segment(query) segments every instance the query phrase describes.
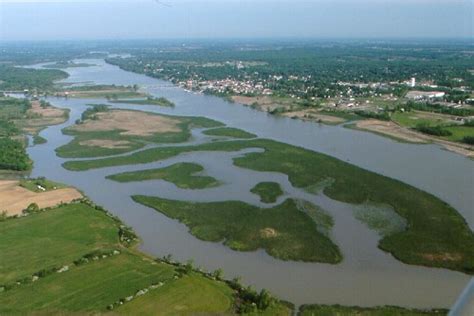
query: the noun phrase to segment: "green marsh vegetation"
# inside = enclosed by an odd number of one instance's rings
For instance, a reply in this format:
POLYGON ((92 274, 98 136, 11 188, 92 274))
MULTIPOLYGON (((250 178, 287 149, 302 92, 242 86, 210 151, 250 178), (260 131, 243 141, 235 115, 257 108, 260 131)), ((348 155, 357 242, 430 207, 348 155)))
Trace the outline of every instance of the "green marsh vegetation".
POLYGON ((405 230, 391 234, 382 238, 379 243, 380 248, 392 254, 398 259, 406 263, 436 267, 441 267, 470 273, 474 272, 474 235, 461 215, 452 207, 433 195, 401 182, 360 168, 323 154, 271 140, 258 139, 234 141, 216 142, 193 146, 153 148, 125 156, 94 160, 65 162, 64 167, 70 170, 84 170, 109 166, 146 163, 170 158, 185 152, 198 151, 236 151, 246 148, 263 148, 264 152, 250 153, 234 159, 234 165, 258 171, 280 172, 287 175, 293 186, 305 189, 332 178, 334 183, 325 187, 323 192, 332 199, 353 204, 362 204, 367 202, 390 205, 398 215, 404 218, 408 224, 405 230))
POLYGON ((184 189, 203 189, 218 186, 219 182, 213 177, 201 175, 197 175, 197 173, 203 172, 204 168, 200 164, 186 163, 177 163, 163 168, 142 170, 140 171, 129 172, 108 176, 107 178, 115 181, 122 182, 142 181, 162 179, 174 184, 178 187, 184 189))
POLYGON ((260 197, 261 202, 266 203, 272 203, 276 202, 277 198, 283 194, 283 192, 279 184, 275 182, 261 182, 254 186, 250 191, 255 194, 259 195, 260 197))
POLYGON ((145 99, 140 99, 120 100, 113 100, 110 102, 115 103, 124 103, 128 104, 145 105, 155 105, 167 107, 174 107, 175 105, 173 102, 163 97, 156 98, 156 97, 149 96, 145 99))
POLYGON ((301 305, 298 315, 303 316, 332 316, 336 315, 341 316, 416 316, 443 315, 447 315, 448 310, 443 309, 431 310, 411 309, 392 306, 384 306, 367 308, 352 306, 330 305, 301 305))
POLYGON ((319 232, 315 223, 308 215, 299 210, 294 200, 289 199, 279 205, 269 209, 264 209, 238 201, 198 203, 169 200, 156 197, 138 196, 132 196, 135 201, 155 209, 169 217, 184 223, 190 228, 190 233, 200 239, 207 241, 219 242, 223 241, 225 245, 234 250, 243 251, 254 251, 260 248, 265 249, 271 256, 285 260, 337 263, 342 260, 342 256, 337 246, 325 235, 319 232))
POLYGON ((129 98, 139 98, 144 97, 147 95, 137 91, 139 90, 137 86, 130 86, 108 85, 85 85, 83 86, 67 86, 62 88, 60 92, 68 92, 68 97, 77 98, 105 98, 109 100, 115 100, 129 98))
POLYGON ((222 136, 236 138, 244 139, 248 139, 257 137, 256 135, 245 131, 240 129, 227 127, 222 127, 213 129, 205 130, 202 134, 213 136, 222 136))

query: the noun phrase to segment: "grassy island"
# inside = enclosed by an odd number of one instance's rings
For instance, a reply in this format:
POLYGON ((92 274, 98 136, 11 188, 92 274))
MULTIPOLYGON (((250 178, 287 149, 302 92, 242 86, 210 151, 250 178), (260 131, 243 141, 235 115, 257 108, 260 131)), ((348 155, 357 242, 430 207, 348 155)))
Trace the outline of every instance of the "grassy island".
POLYGON ((162 115, 146 112, 130 110, 121 110, 111 109, 105 105, 98 104, 91 107, 84 112, 81 119, 74 125, 63 129, 64 134, 76 136, 71 142, 56 149, 58 156, 69 158, 98 157, 126 153, 143 147, 148 143, 177 143, 187 141, 191 134, 190 130, 195 127, 209 128, 221 126, 221 123, 202 117, 182 117, 162 115))
POLYGON ((174 103, 167 99, 163 97, 155 98, 157 97, 148 97, 145 99, 139 99, 119 100, 113 100, 110 102, 115 103, 122 103, 140 105, 155 105, 167 107, 174 107, 175 105, 174 103))
POLYGON ((172 157, 184 152, 201 151, 235 151, 247 148, 263 148, 265 152, 256 152, 234 159, 234 165, 258 171, 280 172, 287 175, 293 186, 301 188, 311 187, 329 179, 331 184, 325 187, 324 193, 333 199, 354 204, 371 203, 390 205, 396 213, 408 222, 406 229, 384 236, 379 243, 380 248, 391 253, 398 259, 406 263, 445 268, 462 271, 468 273, 474 273, 474 235, 461 215, 453 208, 435 196, 401 182, 363 169, 323 154, 271 140, 258 139, 250 140, 216 142, 193 146, 168 147, 149 149, 126 156, 94 160, 66 162, 64 166, 71 170, 84 170, 103 167, 152 162, 172 157))
POLYGON ((336 263, 342 261, 342 256, 337 246, 325 235, 319 232, 315 223, 308 215, 299 210, 295 201, 290 199, 281 204, 270 209, 263 209, 238 201, 197 203, 169 200, 156 197, 132 196, 135 201, 153 208, 169 217, 176 219, 186 224, 190 229, 191 234, 202 240, 218 242, 222 241, 232 249, 242 251, 253 251, 263 247, 271 256, 285 260, 291 260, 336 263))
POLYGON ((283 194, 283 192, 279 184, 274 182, 261 182, 251 189, 251 192, 260 196, 260 198, 261 202, 268 203, 272 203, 276 202, 277 198, 283 194))
POLYGON ((195 174, 204 171, 204 168, 200 165, 193 163, 178 163, 167 167, 155 169, 151 169, 122 173, 106 177, 114 181, 123 182, 141 181, 162 179, 166 181, 174 183, 177 187, 185 189, 202 189, 216 186, 220 184, 214 177, 198 175, 195 174))
POLYGON ((203 134, 213 136, 221 136, 234 138, 247 139, 258 137, 256 135, 245 131, 240 129, 227 127, 220 127, 222 128, 217 128, 204 131, 203 134))

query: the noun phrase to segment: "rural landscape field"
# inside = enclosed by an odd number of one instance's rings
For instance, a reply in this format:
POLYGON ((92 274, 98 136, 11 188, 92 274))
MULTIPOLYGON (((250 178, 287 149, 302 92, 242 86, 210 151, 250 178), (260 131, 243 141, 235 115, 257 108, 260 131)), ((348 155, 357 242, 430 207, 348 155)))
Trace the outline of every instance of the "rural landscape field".
POLYGON ((474 54, 472 2, 439 0, 427 9, 421 1, 259 1, 132 1, 0 0, 0 315, 345 315, 382 316, 407 315, 474 315, 474 54))

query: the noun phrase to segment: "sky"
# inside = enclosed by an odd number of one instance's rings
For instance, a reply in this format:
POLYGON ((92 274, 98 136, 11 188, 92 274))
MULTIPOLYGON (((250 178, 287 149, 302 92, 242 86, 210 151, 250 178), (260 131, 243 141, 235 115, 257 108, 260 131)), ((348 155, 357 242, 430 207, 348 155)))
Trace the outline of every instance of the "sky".
POLYGON ((70 40, 93 39, 163 39, 234 38, 435 38, 474 38, 474 0, 291 0, 76 0, 0 0, 0 41, 23 40, 70 40))

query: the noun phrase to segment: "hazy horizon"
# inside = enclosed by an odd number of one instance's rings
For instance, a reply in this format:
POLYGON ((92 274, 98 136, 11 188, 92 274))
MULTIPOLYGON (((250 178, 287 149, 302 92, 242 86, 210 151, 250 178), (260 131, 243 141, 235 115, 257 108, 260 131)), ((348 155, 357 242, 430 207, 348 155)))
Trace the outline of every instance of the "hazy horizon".
POLYGON ((0 0, 0 40, 5 41, 58 40, 83 40, 210 39, 272 39, 276 38, 343 39, 471 39, 474 33, 473 26, 473 5, 472 1, 454 0, 414 0, 384 0, 380 1, 370 0, 342 0, 330 1, 326 0, 306 1, 264 0, 257 1, 243 0, 229 0, 225 1, 207 0, 190 1, 186 0, 138 0, 134 1, 86 0, 79 1, 57 0, 42 1, 34 0, 0 0))

